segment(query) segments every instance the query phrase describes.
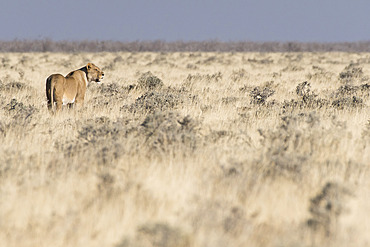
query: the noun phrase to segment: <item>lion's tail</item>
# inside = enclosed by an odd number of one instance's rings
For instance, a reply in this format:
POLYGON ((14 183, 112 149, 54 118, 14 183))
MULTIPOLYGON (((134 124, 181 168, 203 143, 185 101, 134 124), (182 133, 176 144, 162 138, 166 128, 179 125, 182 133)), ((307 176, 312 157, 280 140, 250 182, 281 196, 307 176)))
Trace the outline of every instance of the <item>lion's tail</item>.
POLYGON ((55 84, 53 78, 53 76, 49 76, 47 79, 46 84, 46 94, 48 102, 48 107, 49 111, 53 112, 54 104, 54 92, 55 84))

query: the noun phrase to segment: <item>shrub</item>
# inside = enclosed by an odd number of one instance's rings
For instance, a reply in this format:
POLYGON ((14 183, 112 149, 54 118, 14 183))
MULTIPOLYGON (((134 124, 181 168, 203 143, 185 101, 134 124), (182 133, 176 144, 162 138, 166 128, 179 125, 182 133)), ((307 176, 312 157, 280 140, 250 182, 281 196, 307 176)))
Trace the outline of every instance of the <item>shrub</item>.
POLYGON ((339 109, 350 108, 364 107, 363 106, 363 101, 362 99, 355 96, 351 97, 346 97, 337 99, 332 102, 332 106, 339 109))
POLYGON ((328 102, 326 99, 318 98, 316 94, 315 93, 311 91, 311 86, 309 82, 305 81, 297 85, 296 89, 296 93, 299 98, 299 100, 292 99, 289 101, 285 100, 282 105, 283 113, 288 112, 292 112, 296 110, 307 108, 313 108, 311 109, 326 107, 324 106, 328 106, 328 102))
POLYGON ((18 102, 14 97, 3 109, 15 120, 15 123, 26 124, 30 122, 32 117, 34 113, 38 111, 34 106, 28 105, 23 104, 22 102, 18 102))
POLYGON ((357 64, 351 63, 347 66, 346 66, 342 72, 340 72, 339 77, 340 80, 345 83, 350 83, 355 79, 359 79, 363 77, 363 73, 362 68, 357 64))
POLYGON ((78 130, 77 137, 70 140, 61 140, 56 144, 57 148, 61 150, 66 157, 73 157, 77 155, 86 155, 86 159, 90 161, 96 162, 99 164, 109 164, 111 163, 125 153, 125 147, 123 143, 126 137, 131 133, 136 131, 136 129, 132 127, 128 121, 123 120, 111 121, 109 118, 103 117, 93 119, 89 119, 84 123, 81 126, 78 130))
POLYGON ((262 137, 261 143, 262 149, 261 151, 262 155, 257 162, 259 169, 263 171, 266 176, 273 178, 277 176, 282 176, 293 179, 300 179, 303 174, 310 168, 309 164, 313 162, 325 162, 321 160, 316 160, 316 154, 325 151, 329 153, 335 153, 336 147, 332 143, 338 143, 340 139, 340 134, 343 130, 343 126, 333 126, 326 130, 321 123, 320 118, 315 112, 303 113, 282 116, 280 125, 275 129, 259 130, 262 137), (321 135, 327 137, 325 140, 321 139, 321 135))
POLYGON ((336 98, 346 97, 350 96, 354 96, 369 97, 370 91, 370 84, 366 83, 359 86, 356 86, 348 84, 341 86, 336 90, 335 95, 336 98))
POLYGON ((252 104, 264 105, 266 101, 267 98, 271 96, 275 93, 275 91, 267 87, 266 87, 262 89, 259 87, 255 87, 250 93, 250 97, 252 98, 251 103, 252 104))
POLYGON ((2 84, 4 83, 0 82, 0 91, 18 92, 19 91, 28 90, 32 88, 30 87, 24 83, 15 81, 14 81, 6 84, 2 84))
POLYGON ((184 233, 180 228, 169 226, 168 224, 160 223, 155 223, 153 224, 147 224, 139 227, 137 233, 138 231, 137 241, 143 245, 139 246, 151 246, 172 247, 186 247, 191 246, 191 239, 189 235, 184 233))
POLYGON ((147 72, 142 74, 139 78, 137 82, 137 88, 149 91, 150 90, 161 89, 164 85, 161 79, 160 79, 154 75, 149 71, 147 72))
POLYGON ((171 88, 167 88, 161 91, 149 91, 145 93, 135 100, 135 103, 121 107, 121 111, 128 111, 131 113, 152 113, 156 111, 161 111, 172 110, 176 109, 182 105, 186 103, 191 103, 198 97, 189 93, 186 89, 182 88, 178 89, 171 88))
POLYGON ((352 195, 351 191, 347 188, 337 183, 328 182, 317 195, 310 200, 310 205, 309 209, 311 217, 307 222, 309 227, 316 231, 323 231, 327 237, 335 233, 337 226, 338 222, 338 218, 346 211, 346 201, 348 197, 352 195))
MULTIPOLYGON (((162 151, 167 152, 181 147, 184 151, 184 148, 190 150, 190 151, 195 150, 200 141, 197 131, 199 126, 197 122, 192 119, 188 116, 182 116, 177 113, 169 111, 164 112, 157 112, 153 114, 148 115, 142 123, 141 125, 142 131, 140 131, 144 136, 146 140, 145 145, 150 149, 157 151, 162 151)), ((187 153, 186 151, 181 153, 187 153)))

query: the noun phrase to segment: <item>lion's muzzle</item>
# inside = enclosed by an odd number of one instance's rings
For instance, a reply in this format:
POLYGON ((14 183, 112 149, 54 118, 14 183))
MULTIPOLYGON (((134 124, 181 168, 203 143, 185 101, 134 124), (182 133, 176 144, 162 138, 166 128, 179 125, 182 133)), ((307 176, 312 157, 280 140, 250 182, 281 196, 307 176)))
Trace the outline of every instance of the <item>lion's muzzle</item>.
POLYGON ((100 78, 98 78, 94 81, 97 82, 99 84, 101 84, 101 81, 104 77, 104 72, 102 72, 100 78))

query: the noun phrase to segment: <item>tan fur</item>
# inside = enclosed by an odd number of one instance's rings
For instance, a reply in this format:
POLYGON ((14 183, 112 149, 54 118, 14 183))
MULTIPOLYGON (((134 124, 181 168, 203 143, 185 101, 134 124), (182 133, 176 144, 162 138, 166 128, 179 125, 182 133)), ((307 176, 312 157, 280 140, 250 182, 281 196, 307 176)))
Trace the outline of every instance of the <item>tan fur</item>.
POLYGON ((74 104, 83 105, 86 89, 89 82, 95 81, 99 83, 104 76, 104 72, 99 68, 92 63, 88 63, 85 67, 79 69, 71 72, 66 76, 59 74, 54 74, 49 76, 46 81, 46 94, 48 102, 48 106, 49 110, 53 111, 54 102, 56 105, 56 111, 59 111, 62 107, 63 103, 73 107, 74 104))

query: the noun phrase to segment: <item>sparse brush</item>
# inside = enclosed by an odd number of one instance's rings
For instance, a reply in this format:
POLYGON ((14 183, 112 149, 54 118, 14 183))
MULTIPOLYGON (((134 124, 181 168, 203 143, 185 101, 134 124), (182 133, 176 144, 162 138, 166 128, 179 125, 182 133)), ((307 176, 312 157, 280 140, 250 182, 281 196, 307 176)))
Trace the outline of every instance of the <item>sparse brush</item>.
MULTIPOLYGON (((370 228, 364 219, 370 218, 369 204, 370 150, 369 96, 368 71, 365 67, 370 62, 368 54, 334 53, 187 53, 152 53, 146 52, 74 53, 4 53, 1 60, 0 91, 0 245, 9 247, 40 246, 188 246, 364 246, 368 244, 370 228), (87 61, 93 61, 108 69, 101 85, 89 83, 84 106, 78 109, 63 109, 56 116, 48 113, 45 92, 45 78, 52 73, 65 73, 73 67, 83 65, 87 61), (344 69, 343 61, 356 61, 338 78, 338 73, 344 69)), ((81 42, 89 47, 74 47, 72 42, 65 42, 65 49, 116 49, 120 44, 96 42, 81 42)), ((133 41, 127 49, 137 50, 165 46, 160 42, 153 46, 133 41)), ((63 49, 53 42, 35 43, 33 49, 63 49)), ((223 48, 215 41, 207 49, 223 48)), ((296 50, 295 44, 276 49, 296 50)), ((179 50, 189 48, 186 44, 176 43, 179 50)), ((15 40, 9 47, 26 44, 15 40)), ((235 49, 244 50, 242 44, 233 44, 235 49)), ((271 49, 273 44, 264 44, 271 49)))

